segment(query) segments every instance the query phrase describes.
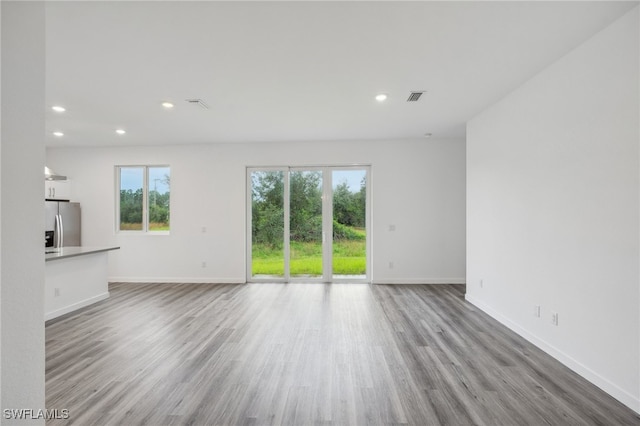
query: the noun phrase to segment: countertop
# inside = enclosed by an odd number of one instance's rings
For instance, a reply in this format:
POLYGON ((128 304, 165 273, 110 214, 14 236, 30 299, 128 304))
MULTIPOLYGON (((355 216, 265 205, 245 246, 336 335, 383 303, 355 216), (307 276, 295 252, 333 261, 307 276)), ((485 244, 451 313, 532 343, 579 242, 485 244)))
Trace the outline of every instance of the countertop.
POLYGON ((73 247, 51 248, 45 248, 45 261, 50 261, 79 256, 81 256, 113 250, 121 248, 117 246, 93 247, 84 246, 80 247, 73 247))

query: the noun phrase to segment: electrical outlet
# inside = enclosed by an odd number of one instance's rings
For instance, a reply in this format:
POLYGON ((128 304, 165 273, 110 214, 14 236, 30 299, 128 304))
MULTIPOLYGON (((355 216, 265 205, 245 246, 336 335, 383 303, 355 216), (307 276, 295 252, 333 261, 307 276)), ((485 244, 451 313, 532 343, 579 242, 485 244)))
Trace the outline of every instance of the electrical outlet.
POLYGON ((538 318, 540 318, 541 314, 541 306, 539 305, 535 305, 534 308, 534 316, 538 318))
POLYGON ((551 321, 554 326, 558 326, 558 313, 552 313, 551 321))
POLYGON ((207 231, 207 229, 204 225, 201 229, 202 234, 203 233, 206 233, 207 231))
POLYGON ((60 289, 58 288, 54 288, 54 297, 59 297, 60 295, 60 289))
POLYGON ((388 265, 389 265, 389 269, 393 269, 394 267, 394 262, 392 261, 390 261, 388 265))
POLYGON ((394 232, 396 230, 396 226, 394 224, 390 224, 389 226, 389 230, 390 232, 394 232))
POLYGON ((204 260, 201 264, 202 269, 203 268, 206 268, 207 266, 207 264, 204 260))
POLYGON ((479 287, 482 288, 483 288, 483 279, 480 279, 479 283, 479 287))

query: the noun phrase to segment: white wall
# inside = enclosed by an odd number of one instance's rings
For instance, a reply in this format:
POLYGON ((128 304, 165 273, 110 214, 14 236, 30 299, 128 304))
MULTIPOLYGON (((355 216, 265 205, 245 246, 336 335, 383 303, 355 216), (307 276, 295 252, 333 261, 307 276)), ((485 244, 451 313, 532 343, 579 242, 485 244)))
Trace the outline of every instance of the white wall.
POLYGON ((258 143, 116 148, 51 148, 47 150, 48 166, 72 178, 72 198, 82 203, 83 245, 120 244, 121 250, 110 253, 110 280, 140 281, 225 282, 245 282, 245 227, 246 167, 277 165, 332 165, 367 164, 372 166, 373 244, 372 270, 374 282, 425 282, 465 282, 465 141, 420 139, 409 141, 362 141, 303 143, 258 143), (128 164, 169 164, 171 168, 171 232, 169 236, 127 235, 114 233, 114 166, 128 164), (396 226, 396 232, 389 232, 390 223, 396 226), (394 262, 394 269, 388 269, 389 260, 394 262), (207 268, 200 267, 203 261, 207 263, 207 268), (202 227, 208 228, 204 235, 201 231, 202 227))
POLYGON ((639 17, 637 8, 470 121, 467 130, 467 299, 530 340, 635 410, 640 411, 640 360, 639 191, 639 17), (559 326, 550 324, 553 311, 559 314, 559 326), (534 316, 534 305, 541 305, 541 319, 534 316))
MULTIPOLYGON (((42 201, 44 154, 44 96, 45 73, 44 2, 1 2, 1 53, 2 57, 1 80, 2 90, 0 180, 1 184, 0 259, 1 346, 2 350, 0 382, 2 409, 45 409, 44 386, 45 355, 44 348, 44 254, 42 248, 44 224, 42 201)), ((25 420, 5 419, 3 410, 1 421, 3 425, 16 424, 45 424, 42 420, 25 420)))

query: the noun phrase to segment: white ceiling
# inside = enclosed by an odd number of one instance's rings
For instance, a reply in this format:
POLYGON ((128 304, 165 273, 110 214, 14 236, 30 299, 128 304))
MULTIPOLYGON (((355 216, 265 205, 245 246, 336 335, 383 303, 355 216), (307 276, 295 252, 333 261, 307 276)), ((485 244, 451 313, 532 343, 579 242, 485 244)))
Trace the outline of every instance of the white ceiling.
POLYGON ((431 132, 434 137, 464 137, 465 122, 635 6, 637 2, 173 2, 47 2, 46 107, 59 104, 68 108, 62 115, 47 109, 47 146, 143 145, 230 142, 417 138, 431 132), (428 91, 418 103, 405 102, 411 90, 428 91), (207 111, 184 101, 200 97, 210 106, 207 111), (374 96, 382 91, 390 96, 385 103, 376 103, 374 96), (159 103, 166 100, 176 103, 173 111, 164 110, 159 103), (114 134, 117 127, 127 129, 124 137, 114 134), (61 139, 50 134, 57 130, 66 133, 61 139))

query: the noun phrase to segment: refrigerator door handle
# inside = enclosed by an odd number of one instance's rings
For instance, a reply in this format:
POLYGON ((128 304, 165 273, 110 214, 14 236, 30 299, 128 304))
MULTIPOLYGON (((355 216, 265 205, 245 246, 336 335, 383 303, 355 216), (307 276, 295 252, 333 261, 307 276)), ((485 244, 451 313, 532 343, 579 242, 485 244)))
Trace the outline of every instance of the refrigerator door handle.
POLYGON ((55 246, 56 248, 60 246, 59 245, 60 241, 59 242, 60 236, 59 220, 59 216, 57 213, 55 216, 55 246))
POLYGON ((61 216, 60 214, 56 214, 55 219, 55 247, 58 248, 62 246, 62 231, 63 233, 62 226, 61 216))
POLYGON ((60 246, 58 247, 63 247, 64 245, 64 232, 63 219, 61 214, 59 214, 59 219, 60 227, 59 225, 60 231, 60 246))

